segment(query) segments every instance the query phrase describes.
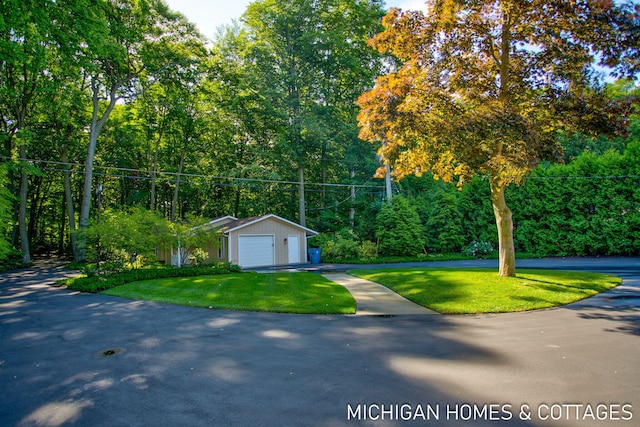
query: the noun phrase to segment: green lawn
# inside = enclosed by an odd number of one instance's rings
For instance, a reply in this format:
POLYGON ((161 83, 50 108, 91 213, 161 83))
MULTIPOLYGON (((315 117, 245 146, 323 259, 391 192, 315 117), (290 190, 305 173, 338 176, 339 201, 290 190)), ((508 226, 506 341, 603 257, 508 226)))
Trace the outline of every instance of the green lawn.
POLYGON ((452 269, 409 268, 407 269, 360 269, 349 271, 349 274, 384 285, 406 298, 440 313, 455 314, 464 314, 525 311, 560 306, 586 298, 621 284, 621 279, 613 276, 594 273, 571 272, 550 270, 518 269, 516 278, 499 277, 497 270, 479 269, 452 269))
POLYGON ((318 274, 310 273, 277 273, 273 274, 239 273, 213 276, 204 276, 158 279, 135 282, 123 285, 104 291, 103 294, 135 299, 149 300, 189 306, 231 310, 295 313, 332 314, 355 314, 355 300, 345 288, 330 281, 318 274))

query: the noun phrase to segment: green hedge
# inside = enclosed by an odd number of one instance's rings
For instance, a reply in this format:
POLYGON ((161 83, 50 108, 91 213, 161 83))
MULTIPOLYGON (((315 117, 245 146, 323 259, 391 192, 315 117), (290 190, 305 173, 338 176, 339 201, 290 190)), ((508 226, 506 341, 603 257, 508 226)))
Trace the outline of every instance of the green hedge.
POLYGON ((632 149, 622 153, 611 151, 601 156, 585 153, 569 164, 536 169, 524 186, 513 188, 508 194, 508 201, 514 213, 515 241, 517 250, 545 256, 637 255, 640 250, 640 164, 632 149))
POLYGON ((176 277, 185 277, 226 274, 242 271, 239 267, 228 263, 219 263, 212 266, 206 266, 175 268, 160 268, 138 269, 130 270, 112 275, 72 278, 60 282, 60 284, 74 290, 85 292, 98 292, 128 283, 145 280, 149 280, 176 277))
MULTIPOLYGON (((585 152, 566 165, 541 165, 520 185, 511 185, 507 191, 507 203, 513 212, 516 253, 536 257, 561 256, 627 256, 640 254, 640 140, 632 140, 624 151, 610 150, 601 154, 585 152)), ((461 242, 463 252, 473 252, 477 246, 498 248, 498 240, 488 181, 482 177, 477 177, 458 191, 454 184, 446 185, 424 184, 424 191, 411 194, 410 203, 417 208, 423 224, 429 253, 459 251, 461 242)), ((423 180, 433 180, 426 175, 423 180)))

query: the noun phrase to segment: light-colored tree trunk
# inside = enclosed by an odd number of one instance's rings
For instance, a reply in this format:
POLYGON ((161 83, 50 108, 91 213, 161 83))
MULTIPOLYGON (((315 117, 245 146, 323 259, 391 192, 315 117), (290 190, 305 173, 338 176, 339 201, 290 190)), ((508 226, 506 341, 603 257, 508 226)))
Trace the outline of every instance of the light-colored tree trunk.
POLYGON ((299 188, 298 192, 299 206, 299 221, 301 226, 306 227, 306 207, 305 194, 304 167, 301 162, 298 165, 298 176, 299 188))
POLYGON ((151 178, 150 199, 150 210, 155 212, 156 208, 156 186, 158 165, 158 161, 159 141, 156 141, 155 146, 155 151, 153 159, 153 162, 151 170, 151 178))
MULTIPOLYGON (((355 212, 356 196, 356 192, 355 185, 351 186, 351 191, 350 195, 351 199, 351 205, 349 213, 349 219, 350 227, 354 229, 355 223, 355 212)), ((356 174, 355 170, 351 170, 350 173, 350 179, 352 182, 352 185, 356 175, 356 174)))
POLYGON ((181 175, 183 171, 188 143, 185 143, 182 148, 179 166, 176 178, 176 182, 174 190, 173 199, 171 209, 171 214, 170 218, 173 223, 176 219, 177 206, 179 202, 179 192, 181 175))
POLYGON ((392 190, 391 168, 389 164, 384 165, 386 169, 385 180, 385 184, 386 198, 387 202, 391 202, 393 197, 392 190))
POLYGON ((499 272, 500 276, 511 277, 515 277, 516 273, 516 268, 515 249, 513 235, 513 224, 512 213, 506 203, 505 196, 505 186, 495 183, 491 183, 491 197, 497 226, 499 241, 499 272))
MULTIPOLYGON (((516 277, 516 268, 515 249, 513 237, 513 222, 512 213, 506 203, 505 194, 506 185, 500 183, 494 178, 491 183, 491 198, 498 231, 499 243, 499 272, 500 276, 509 277, 516 277)), ((503 14, 503 23, 501 35, 500 78, 500 82, 499 99, 505 109, 508 109, 511 102, 511 93, 510 89, 511 75, 511 44, 512 38, 511 27, 514 23, 510 14, 506 10, 503 14)), ((504 147, 500 141, 497 148, 497 157, 499 160, 503 153, 504 147)))
POLYGON ((157 180, 159 156, 159 146, 164 134, 164 121, 160 129, 157 137, 155 140, 153 157, 151 171, 151 178, 150 201, 150 210, 155 212, 156 208, 156 197, 157 180))
MULTIPOLYGON (((77 233, 73 201, 71 186, 71 182, 70 173, 67 164, 63 172, 63 182, 66 210, 69 222, 69 232, 74 261, 78 262, 77 233)), ((63 146, 61 158, 63 164, 68 163, 68 157, 67 148, 63 146)))
POLYGON ((99 111, 100 103, 100 87, 97 81, 92 82, 92 98, 93 108, 91 125, 90 130, 90 138, 85 167, 85 177, 81 207, 79 222, 79 235, 77 240, 78 246, 78 261, 83 263, 86 259, 86 237, 85 232, 88 225, 91 205, 93 173, 93 165, 98 137, 100 132, 117 102, 117 84, 112 84, 109 94, 109 104, 101 116, 99 111))
MULTIPOLYGON (((30 246, 26 219, 29 177, 25 166, 23 167, 21 173, 20 189, 19 191, 20 195, 19 214, 18 220, 19 224, 19 233, 22 255, 23 253, 23 264, 31 264, 30 246)), ((20 145, 20 157, 22 161, 26 161, 26 149, 25 145, 20 145)))

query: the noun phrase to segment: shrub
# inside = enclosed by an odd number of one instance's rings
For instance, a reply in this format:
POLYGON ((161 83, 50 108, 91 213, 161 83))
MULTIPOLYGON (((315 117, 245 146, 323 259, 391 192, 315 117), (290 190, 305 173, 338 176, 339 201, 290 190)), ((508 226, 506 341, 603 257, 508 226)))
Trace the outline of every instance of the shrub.
POLYGON ((313 238, 312 245, 321 248, 323 259, 337 262, 344 261, 350 261, 360 259, 372 259, 377 257, 378 250, 376 244, 370 241, 361 241, 357 235, 350 228, 346 228, 333 233, 321 233, 313 238))
POLYGON ((360 250, 360 258, 365 259, 373 259, 377 258, 378 254, 378 248, 375 243, 368 240, 366 240, 361 243, 359 250, 360 250))
POLYGON ((59 284, 74 290, 85 292, 98 292, 128 283, 145 280, 149 280, 176 277, 185 277, 226 274, 242 272, 240 267, 226 262, 222 262, 214 265, 187 267, 180 268, 166 267, 129 270, 110 275, 92 276, 73 278, 61 281, 59 284))
POLYGON ((413 256, 423 251, 424 229, 415 207, 411 205, 407 199, 401 196, 397 196, 392 199, 392 202, 384 205, 381 210, 376 219, 377 229, 376 236, 379 242, 379 249, 381 254, 387 256, 413 256))
POLYGON ((482 242, 474 241, 468 246, 463 250, 463 254, 469 256, 477 257, 481 257, 489 255, 493 253, 494 249, 492 245, 488 242, 482 242))
POLYGON ((0 258, 0 271, 4 271, 16 269, 24 266, 23 262, 23 254, 20 252, 12 248, 9 248, 4 257, 0 258))
POLYGON ((464 243, 464 235, 462 225, 462 216, 458 209, 457 195, 446 191, 440 191, 434 198, 433 208, 428 217, 426 223, 426 231, 427 243, 430 250, 443 253, 454 252, 460 252, 464 243))
POLYGON ((209 255, 207 252, 200 248, 195 248, 190 252, 189 257, 189 261, 192 265, 196 266, 200 266, 205 265, 209 257, 209 255))
POLYGON ((14 262, 16 253, 12 247, 10 241, 6 236, 10 235, 6 232, 10 229, 12 214, 12 203, 14 199, 7 187, 8 182, 7 175, 7 165, 5 164, 0 166, 0 269, 10 269, 16 266, 14 262))

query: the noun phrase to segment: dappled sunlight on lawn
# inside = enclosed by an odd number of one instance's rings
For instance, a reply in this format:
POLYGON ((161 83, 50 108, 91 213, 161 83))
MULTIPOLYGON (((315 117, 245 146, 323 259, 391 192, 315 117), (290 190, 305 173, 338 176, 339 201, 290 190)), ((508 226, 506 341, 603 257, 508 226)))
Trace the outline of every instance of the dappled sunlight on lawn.
POLYGON ((594 273, 584 273, 519 269, 516 277, 501 277, 495 269, 452 269, 407 268, 403 269, 353 270, 353 275, 376 282, 388 287, 408 299, 419 304, 442 313, 461 314, 525 311, 558 306, 584 299, 615 286, 621 282, 618 278, 594 273))
POLYGON ((244 273, 224 275, 191 277, 176 279, 160 279, 135 282, 116 287, 104 292, 109 295, 131 298, 142 299, 206 308, 252 311, 264 311, 302 313, 337 313, 350 314, 355 312, 355 301, 345 288, 329 281, 319 275, 311 273, 279 273, 269 274, 244 273))

